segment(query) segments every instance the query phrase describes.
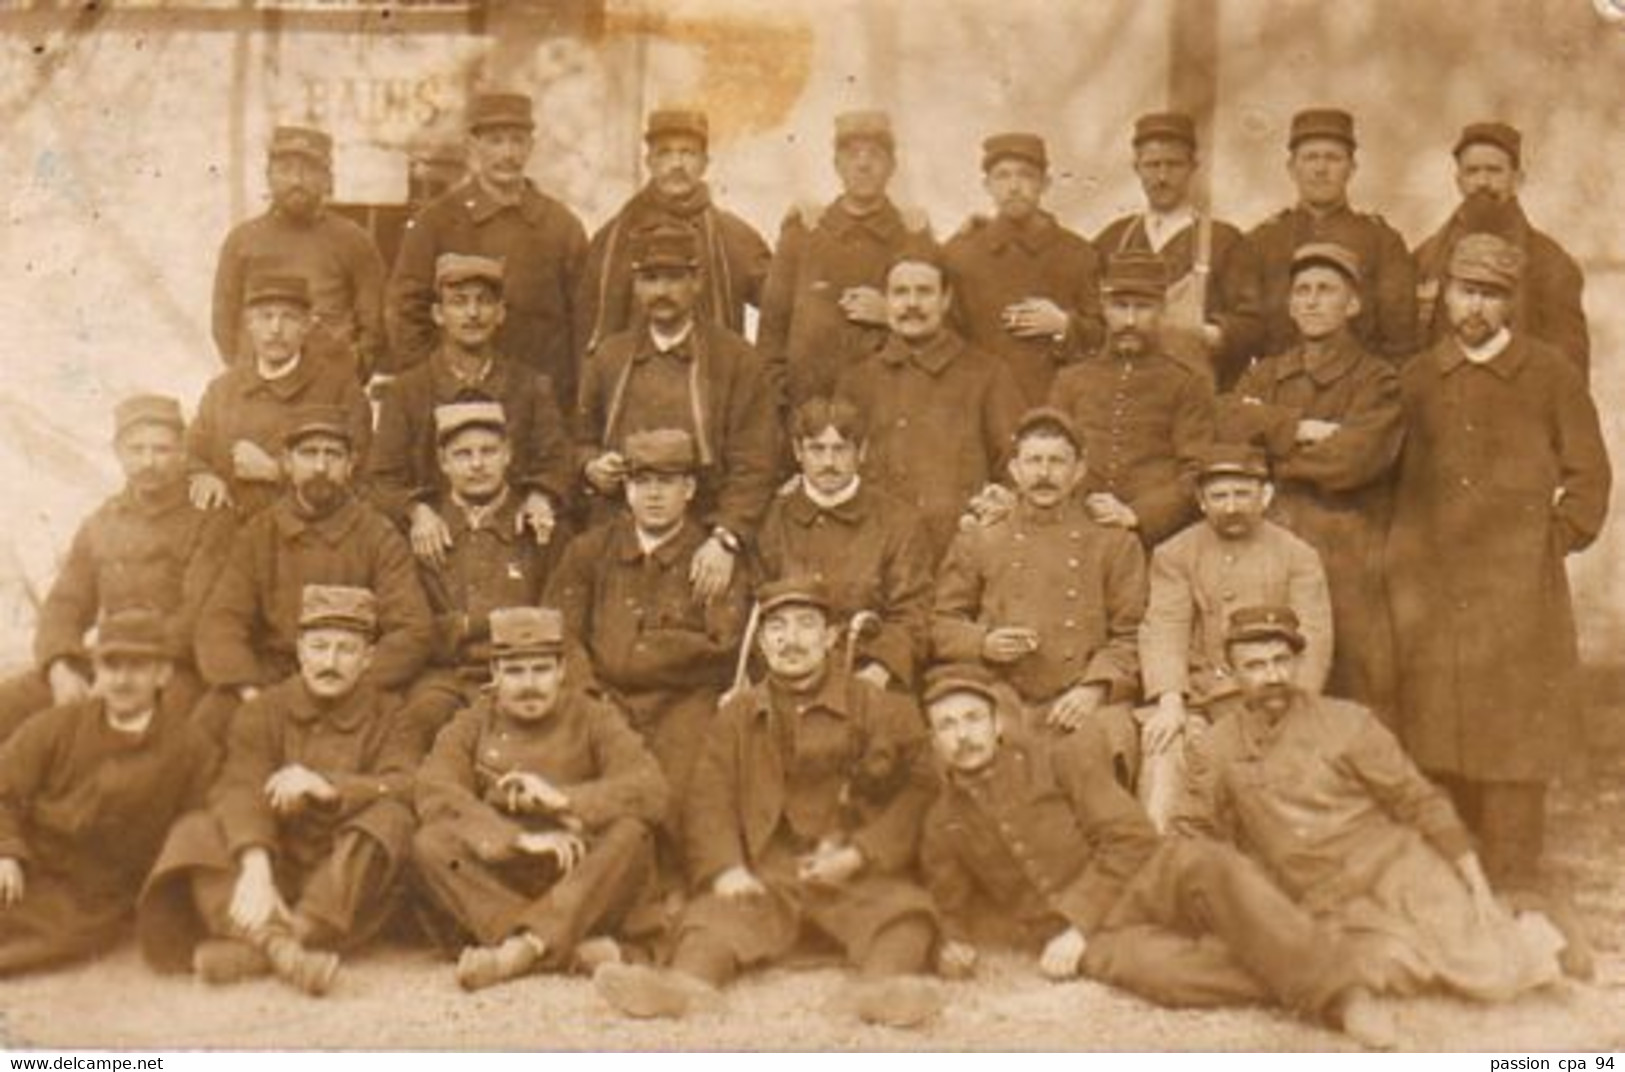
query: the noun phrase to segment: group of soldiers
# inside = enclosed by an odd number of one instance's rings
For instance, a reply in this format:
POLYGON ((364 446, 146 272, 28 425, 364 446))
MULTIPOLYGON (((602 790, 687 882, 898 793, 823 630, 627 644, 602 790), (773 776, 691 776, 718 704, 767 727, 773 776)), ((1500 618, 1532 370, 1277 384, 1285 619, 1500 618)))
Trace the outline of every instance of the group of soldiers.
POLYGON ((214 326, 225 364, 188 423, 174 398, 136 395, 116 407, 113 443, 127 483, 82 525, 40 613, 34 669, 0 686, 0 972, 99 952, 133 920, 147 961, 218 984, 271 974, 312 995, 331 989, 344 954, 407 922, 456 956, 456 979, 472 990, 542 971, 585 971, 616 1010, 649 1018, 708 1008, 739 971, 800 956, 812 940, 857 969, 851 1012, 896 1027, 927 1022, 944 1000, 928 975, 967 976, 987 944, 1031 950, 1052 979, 1087 975, 1173 1006, 1275 1001, 1381 1047, 1399 1041, 1385 996, 1441 989, 1494 1000, 1592 969, 1582 928, 1540 867, 1545 793, 1578 741, 1577 652, 1563 558, 1599 534, 1611 473, 1586 379, 1588 345, 1575 263, 1518 208, 1522 143, 1504 123, 1470 124, 1454 148, 1463 205, 1414 255, 1383 220, 1348 206, 1357 142, 1349 114, 1314 108, 1292 120, 1287 159, 1299 202, 1245 234, 1192 204, 1196 125, 1175 112, 1139 119, 1132 148, 1148 207, 1087 242, 1046 212, 1047 147, 1032 133, 987 137, 981 167, 995 209, 939 244, 923 218, 887 197, 899 150, 884 113, 841 115, 833 144, 840 196, 787 214, 776 251, 708 194, 705 115, 666 109, 647 121, 649 184, 594 236, 524 176, 535 125, 527 97, 493 93, 470 101, 467 179, 417 213, 388 279, 369 237, 330 211, 331 141, 319 130, 278 128, 269 147, 270 211, 232 231, 220 253, 214 326))

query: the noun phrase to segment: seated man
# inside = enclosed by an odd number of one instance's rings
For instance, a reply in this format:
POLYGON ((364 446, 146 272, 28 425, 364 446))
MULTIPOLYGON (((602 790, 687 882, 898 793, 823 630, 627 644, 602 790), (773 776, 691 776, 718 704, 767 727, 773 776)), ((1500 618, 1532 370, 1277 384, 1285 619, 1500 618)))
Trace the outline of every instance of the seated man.
POLYGON ((451 543, 453 522, 442 503, 449 486, 436 450, 436 411, 445 404, 482 401, 500 404, 506 416, 512 455, 511 481, 518 496, 516 516, 507 521, 537 544, 547 545, 553 537, 556 517, 562 515, 572 478, 570 443, 551 380, 496 349, 495 339, 506 318, 503 261, 445 252, 435 262, 435 298, 429 309, 440 336, 439 346, 424 361, 409 368, 392 383, 379 412, 377 437, 369 457, 370 492, 381 509, 410 533, 414 553, 433 564, 443 563, 451 543))
POLYGON ((89 696, 49 710, 26 722, 0 749, 0 975, 101 952, 114 944, 131 916, 141 883, 156 857, 173 819, 201 801, 214 768, 214 750, 187 724, 184 710, 171 709, 161 698, 171 678, 173 658, 164 621, 154 611, 130 608, 103 618, 92 651, 95 677, 89 696))
POLYGON ((414 840, 414 862, 429 895, 475 943, 463 949, 455 973, 461 986, 472 991, 538 971, 568 967, 584 938, 612 931, 624 918, 652 877, 654 860, 650 827, 663 816, 668 793, 657 763, 614 705, 589 695, 569 681, 563 660, 563 624, 556 610, 520 606, 491 611, 492 687, 442 731, 416 779, 416 805, 422 823, 414 840))
POLYGON ((933 652, 938 661, 979 662, 991 666, 1045 725, 1067 733, 1095 720, 1111 729, 1106 736, 1125 784, 1131 784, 1138 746, 1129 707, 1137 685, 1136 633, 1146 601, 1145 556, 1139 542, 1127 530, 1094 522, 1075 492, 1087 475, 1082 439, 1065 413, 1042 407, 1028 412, 1019 423, 1008 469, 1017 489, 1015 509, 1000 520, 960 531, 938 576, 931 630, 933 652))
POLYGON ((907 875, 934 784, 917 711, 911 701, 841 671, 830 659, 839 632, 831 620, 831 598, 817 581, 791 578, 763 586, 758 595, 762 626, 758 640, 769 671, 766 682, 746 688, 725 703, 706 738, 705 752, 693 782, 688 831, 689 872, 700 895, 688 905, 679 923, 672 965, 666 969, 605 963, 594 981, 610 1004, 631 1017, 682 1016, 745 969, 781 960, 795 948, 804 930, 818 932, 837 943, 865 980, 853 993, 854 1011, 866 1021, 913 1027, 937 1012, 941 999, 921 978, 938 933, 929 898, 907 875))
POLYGON ((764 581, 793 576, 815 576, 829 587, 838 623, 854 625, 852 656, 861 674, 877 685, 911 688, 925 655, 932 576, 932 555, 913 507, 859 476, 868 436, 858 407, 842 398, 814 397, 802 403, 792 416, 791 438, 801 475, 771 503, 759 533, 759 559, 764 581))
POLYGON ((1035 747, 1002 704, 993 678, 982 667, 947 665, 929 674, 925 696, 933 743, 948 780, 927 818, 921 847, 922 865, 948 937, 938 952, 939 967, 950 976, 973 971, 978 936, 1038 949, 1042 973, 1056 981, 1083 974, 1170 1006, 1206 1006, 1271 1000, 1292 1008, 1321 1013, 1366 1045, 1389 1045, 1393 1026, 1367 991, 1344 978, 1338 947, 1252 863, 1226 846, 1159 839, 1141 808, 1117 783, 1084 730, 1056 744, 1035 747))
POLYGON ((489 616, 494 608, 538 604, 545 579, 558 557, 561 542, 553 539, 544 548, 519 532, 522 504, 508 477, 513 455, 509 426, 501 403, 480 401, 442 404, 434 410, 439 467, 448 488, 423 503, 443 520, 449 542, 432 557, 418 557, 418 569, 434 620, 435 641, 430 668, 411 685, 407 717, 418 727, 425 752, 436 734, 457 711, 473 703, 491 679, 489 616))
POLYGON ((4 741, 30 714, 50 706, 63 706, 88 699, 91 687, 83 636, 98 618, 131 607, 146 607, 165 615, 172 668, 162 697, 166 708, 185 714, 203 691, 192 660, 193 628, 198 608, 223 562, 234 524, 229 512, 203 510, 188 502, 182 411, 174 398, 140 394, 120 402, 115 410, 114 451, 125 477, 125 486, 83 522, 39 612, 34 647, 37 669, 0 683, 0 741, 4 741))
POLYGON ((271 972, 297 989, 318 997, 330 990, 340 965, 337 952, 354 948, 374 935, 394 908, 396 879, 410 849, 414 821, 408 798, 415 756, 412 736, 396 717, 396 707, 370 678, 379 618, 374 593, 360 588, 310 585, 303 588, 298 637, 298 672, 244 706, 232 724, 224 765, 206 808, 177 822, 141 898, 140 932, 147 961, 160 971, 190 970, 213 985, 271 972))
POLYGON ((1565 941, 1544 917, 1531 913, 1515 918, 1492 894, 1468 835, 1444 794, 1424 778, 1394 738, 1368 710, 1353 703, 1320 696, 1301 685, 1307 641, 1291 608, 1261 605, 1238 610, 1231 617, 1224 650, 1245 705, 1192 747, 1190 789, 1175 816, 1175 832, 1233 840, 1259 861, 1304 908, 1342 935, 1357 979, 1371 990, 1403 995, 1439 988, 1481 1000, 1500 1000, 1552 981, 1561 973, 1556 953, 1565 941))

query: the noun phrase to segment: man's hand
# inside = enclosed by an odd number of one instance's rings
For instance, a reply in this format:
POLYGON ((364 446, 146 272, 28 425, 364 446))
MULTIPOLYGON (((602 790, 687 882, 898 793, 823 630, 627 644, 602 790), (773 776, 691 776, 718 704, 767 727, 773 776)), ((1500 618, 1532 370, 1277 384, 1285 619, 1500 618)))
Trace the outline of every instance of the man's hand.
POLYGON ((863 868, 864 858, 860 850, 850 845, 820 845, 815 851, 800 858, 798 865, 798 878, 803 882, 816 885, 837 886, 846 882, 863 868))
POLYGON ((1188 713, 1182 693, 1175 691, 1162 693, 1158 700, 1156 711, 1145 723, 1141 730, 1146 755, 1160 754, 1176 744, 1184 729, 1188 713))
POLYGON ((584 857, 586 850, 585 842, 578 835, 562 831, 520 833, 515 839, 514 846, 519 852, 538 857, 552 855, 558 863, 561 874, 569 874, 584 857))
POLYGON ((26 893, 26 886, 24 872, 21 862, 13 857, 0 857, 0 908, 10 907, 21 902, 26 893))
POLYGON ((273 810, 279 814, 287 814, 300 810, 306 798, 321 802, 330 802, 337 798, 337 790, 322 776, 299 764, 287 764, 272 774, 265 783, 264 792, 273 810))
POLYGON ((1088 496, 1084 502, 1090 517, 1098 524, 1132 530, 1138 528, 1139 520, 1134 510, 1111 493, 1097 492, 1088 496))
POLYGON ((884 665, 872 660, 856 672, 854 676, 868 682, 881 689, 887 688, 892 679, 892 675, 884 665))
POLYGON ((240 702, 245 704, 258 698, 261 691, 259 687, 254 685, 246 684, 237 687, 236 691, 240 702))
POLYGON ((619 493, 624 483, 627 473, 625 458, 618 452, 610 451, 599 455, 586 463, 584 473, 587 481, 594 490, 605 496, 612 496, 619 493))
POLYGON ((1004 519, 1013 511, 1018 500, 1015 492, 999 484, 991 484, 985 486, 971 498, 964 513, 959 520, 958 527, 964 529, 990 526, 1004 519))
POLYGON ((248 440, 237 440, 232 445, 231 452, 234 476, 239 480, 247 482, 276 483, 281 479, 282 474, 280 466, 276 459, 256 443, 248 440))
POLYGON ((1200 336, 1203 343, 1210 354, 1220 350, 1224 340, 1223 330, 1218 324, 1211 322, 1205 322, 1200 329, 1200 336))
POLYGON ((1105 686, 1097 684, 1079 684, 1070 688, 1052 703, 1046 717, 1047 724, 1067 732, 1076 731, 1103 704, 1106 694, 1105 686))
POLYGON ((47 676, 55 706, 84 700, 90 696, 91 683, 68 660, 58 658, 50 664, 47 676))
POLYGON ((221 478, 210 472, 201 471, 192 474, 189 479, 188 488, 188 496, 193 507, 200 510, 211 510, 224 508, 231 505, 231 497, 226 484, 221 478))
POLYGON ((1002 324, 1007 332, 1018 338, 1063 338, 1069 326, 1069 316, 1054 302, 1046 298, 1030 297, 1005 307, 1001 315, 1002 324))
POLYGON ((869 286, 848 287, 842 294, 838 303, 848 321, 857 324, 875 326, 885 326, 888 322, 887 304, 884 295, 876 288, 869 286))
POLYGON ((1472 901, 1475 914, 1480 922, 1488 922, 1493 919, 1500 913, 1501 909, 1488 882, 1476 853, 1469 851, 1456 861, 1456 867, 1468 888, 1472 901))
POLYGON ((689 577, 694 598, 702 603, 709 603, 724 593, 731 582, 735 565, 735 555, 726 548, 717 536, 713 535, 696 550, 691 561, 689 577))
POLYGON ((410 544, 415 555, 435 566, 443 565, 446 552, 452 547, 452 538, 449 528, 443 518, 431 507, 425 503, 413 503, 410 512, 410 544))
POLYGON ((229 907, 229 919, 243 933, 251 933, 264 928, 276 919, 288 917, 289 912, 274 884, 269 857, 265 849, 257 847, 245 850, 240 857, 240 869, 229 907))
POLYGON ((569 810, 570 802, 567 796, 542 776, 531 772, 514 771, 504 775, 497 781, 496 787, 503 794, 504 809, 511 814, 542 813, 561 813, 569 810))
POLYGON ((974 946, 967 943, 946 939, 939 948, 937 955, 937 970, 943 977, 951 979, 962 979, 970 977, 974 972, 978 959, 978 953, 974 946))
POLYGON ((1318 443, 1330 437, 1340 430, 1341 425, 1337 422, 1315 419, 1305 419, 1299 421, 1296 428, 1295 441, 1298 445, 1308 445, 1318 443))
POLYGON ((720 897, 730 899, 766 894, 766 889, 753 873, 743 866, 734 866, 720 873, 713 882, 713 892, 720 897))
POLYGON ((531 490, 526 496, 516 515, 516 533, 522 535, 525 529, 529 527, 538 546, 546 546, 551 540, 556 524, 556 515, 551 501, 545 493, 539 490, 531 490))
POLYGON ((1068 928, 1047 943, 1041 955, 1040 970, 1048 978, 1059 981, 1075 977, 1078 973, 1087 944, 1084 935, 1075 928, 1068 928))
POLYGON ((1037 650, 1039 646, 1039 638, 1036 630, 1024 627, 1004 626, 992 629, 984 636, 981 647, 982 657, 988 661, 999 664, 1010 664, 1037 650))

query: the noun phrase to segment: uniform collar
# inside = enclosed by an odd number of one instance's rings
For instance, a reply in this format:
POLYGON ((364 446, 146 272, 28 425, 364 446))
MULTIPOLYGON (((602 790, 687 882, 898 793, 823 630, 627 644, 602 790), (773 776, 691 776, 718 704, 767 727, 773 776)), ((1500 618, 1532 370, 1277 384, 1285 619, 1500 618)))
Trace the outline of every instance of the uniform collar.
POLYGON ((333 547, 341 544, 360 521, 363 507, 353 493, 347 493, 345 501, 332 512, 320 518, 306 518, 297 511, 290 486, 280 497, 273 508, 273 518, 279 532, 288 539, 295 539, 308 530, 333 547))
POLYGON ((514 203, 502 202, 493 197, 475 177, 470 176, 459 189, 459 199, 476 224, 483 223, 505 210, 517 211, 528 223, 537 223, 542 217, 544 206, 539 193, 528 178, 524 179, 518 201, 514 203))
POLYGON ((815 501, 808 492, 804 478, 800 478, 797 488, 791 494, 785 508, 787 513, 792 520, 804 526, 810 526, 821 516, 830 516, 844 523, 855 525, 861 522, 867 513, 867 497, 860 477, 849 496, 834 504, 824 505, 815 501))
POLYGON ((940 375, 959 354, 963 347, 962 341, 950 329, 944 328, 922 347, 913 347, 894 334, 890 336, 880 351, 880 359, 889 365, 896 366, 911 363, 934 376, 940 375))
POLYGON ((1491 372, 1504 380, 1512 380, 1528 360, 1528 348, 1522 345, 1519 336, 1514 332, 1506 348, 1494 358, 1480 365, 1469 362, 1459 342, 1452 336, 1446 336, 1436 347, 1437 362, 1442 375, 1448 375, 1465 366, 1482 368, 1491 372))
POLYGON ((450 358, 443 347, 436 347, 429 359, 429 373, 433 397, 437 403, 450 403, 472 394, 486 399, 499 400, 505 397, 508 374, 506 363, 499 355, 491 355, 481 375, 472 379, 461 377, 453 371, 450 358))
POLYGON ((831 231, 838 235, 860 232, 867 233, 884 242, 888 242, 900 236, 904 230, 900 214, 889 198, 884 198, 879 206, 871 212, 861 215, 853 213, 847 206, 844 198, 838 196, 823 215, 823 219, 831 231))
POLYGON ((482 507, 464 504, 448 493, 444 500, 442 514, 450 530, 454 546, 459 538, 475 531, 488 532, 502 542, 511 543, 516 537, 516 518, 520 503, 509 486, 504 486, 497 500, 482 507))
POLYGON ((293 369, 287 374, 275 379, 267 380, 259 374, 256 360, 249 358, 232 367, 228 374, 236 378, 239 395, 246 396, 263 393, 284 401, 298 397, 316 376, 316 363, 307 352, 301 352, 293 369))
POLYGON ((653 559, 664 567, 670 567, 673 563, 690 555, 697 545, 696 536, 703 542, 704 535, 692 517, 686 519, 681 529, 645 556, 634 522, 628 512, 615 520, 611 539, 613 556, 627 563, 637 563, 647 557, 653 559))
POLYGON ((1000 252, 1014 244, 1033 254, 1041 253, 1056 240, 1059 231, 1053 215, 1039 208, 1024 222, 1016 223, 1000 215, 995 215, 988 225, 989 243, 994 252, 1000 252))
POLYGON ((827 711, 842 718, 850 718, 849 687, 850 681, 827 659, 824 677, 816 689, 809 693, 794 693, 775 684, 770 675, 766 680, 752 688, 753 714, 760 720, 770 715, 776 707, 782 711, 798 714, 813 710, 827 711))
POLYGON ((633 363, 643 363, 658 357, 666 357, 686 365, 697 359, 699 346, 696 320, 691 318, 684 330, 679 333, 676 341, 664 350, 659 348, 651 328, 646 324, 639 333, 637 346, 633 354, 633 363))
POLYGON ((155 497, 141 498, 127 485, 112 498, 112 505, 119 511, 146 517, 162 516, 177 511, 189 509, 188 485, 186 479, 179 479, 160 491, 155 497))
POLYGON ((1285 354, 1278 367, 1276 379, 1280 382, 1300 374, 1306 375, 1318 386, 1325 387, 1341 379, 1355 367, 1363 353, 1358 343, 1346 330, 1332 345, 1330 353, 1322 355, 1313 365, 1309 362, 1305 347, 1299 346, 1285 354))
POLYGON ((308 725, 319 719, 334 728, 345 731, 354 729, 364 721, 373 710, 374 693, 368 679, 364 676, 354 689, 336 703, 329 703, 319 699, 308 689, 302 678, 295 678, 287 707, 290 718, 297 723, 308 725))

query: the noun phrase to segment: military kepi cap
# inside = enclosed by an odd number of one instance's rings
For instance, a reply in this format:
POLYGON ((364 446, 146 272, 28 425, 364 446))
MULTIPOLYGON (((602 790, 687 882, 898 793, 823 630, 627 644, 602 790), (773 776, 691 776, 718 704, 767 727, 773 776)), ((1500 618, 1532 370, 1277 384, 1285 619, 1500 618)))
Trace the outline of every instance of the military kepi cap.
POLYGON ((500 402, 484 400, 476 400, 442 404, 435 407, 433 413, 437 444, 443 445, 460 432, 470 428, 484 428, 500 432, 507 432, 507 422, 504 408, 500 402))
POLYGON ((353 586, 308 584, 303 587, 298 625, 300 629, 341 628, 371 636, 376 634, 378 627, 377 598, 371 589, 353 586))
POLYGON ((1187 114, 1176 112, 1161 112, 1144 115, 1136 120, 1132 145, 1137 148, 1146 141, 1165 140, 1180 142, 1188 146, 1194 151, 1197 147, 1196 127, 1193 118, 1187 114))
POLYGON ((703 143, 709 143, 709 125, 706 113, 691 109, 666 108, 652 111, 648 117, 644 136, 646 143, 667 136, 685 136, 697 138, 703 143))
POLYGON ((564 626, 562 614, 558 610, 542 607, 520 606, 493 609, 488 616, 492 657, 496 658, 544 654, 556 654, 562 651, 564 642, 564 626))
POLYGON ((699 238, 691 228, 678 224, 657 224, 634 231, 629 241, 631 267, 635 271, 658 268, 697 268, 699 264, 699 238))
POLYGON ((627 435, 622 453, 628 469, 631 473, 648 472, 685 474, 693 472, 698 464, 694 439, 688 432, 678 429, 658 429, 637 432, 627 435))
POLYGON ((1141 295, 1160 299, 1165 297, 1168 285, 1168 273, 1166 264, 1160 256, 1144 251, 1130 250, 1109 255, 1100 287, 1103 294, 1141 295))
POLYGON ((928 705, 954 693, 967 692, 980 695, 996 706, 999 702, 999 682, 992 672, 980 664, 968 663, 951 663, 934 667, 926 673, 924 681, 923 702, 928 705))
POLYGON ((1359 286, 1362 273, 1361 264, 1358 254, 1342 244, 1328 242, 1302 244, 1294 251, 1291 264, 1291 273, 1294 277, 1300 271, 1311 266, 1326 266, 1340 272, 1354 285, 1359 286))
POLYGON ((114 408, 114 438, 118 438, 131 428, 143 424, 156 424, 170 427, 178 431, 184 431, 185 423, 180 403, 172 397, 154 394, 139 394, 123 399, 114 408))
POLYGON ((1522 135, 1517 129, 1503 122, 1475 122, 1464 127, 1451 153, 1458 157, 1464 149, 1476 144, 1488 144, 1501 149, 1507 153, 1515 166, 1521 166, 1522 135))
POLYGON ((1039 431, 1046 431, 1058 434, 1070 442, 1081 455, 1084 449, 1084 441, 1076 426, 1068 414, 1059 408, 1051 406, 1040 406, 1028 410, 1019 420, 1012 438, 1013 442, 1019 443, 1029 434, 1039 431))
POLYGON ((1510 291, 1517 287, 1522 268, 1522 254, 1516 246, 1499 236, 1486 233, 1472 233, 1458 240, 1451 253, 1448 266, 1448 274, 1451 278, 1494 286, 1510 291))
POLYGON ((246 285, 243 301, 245 308, 262 303, 279 302, 297 305, 309 310, 312 304, 309 282, 303 277, 294 275, 263 274, 250 277, 246 285))
POLYGON ((463 253, 447 252, 439 255, 435 262, 435 285, 437 289, 471 281, 482 281, 490 284, 500 293, 505 283, 505 263, 500 259, 463 253))
POLYGON ((1292 119, 1289 137, 1289 149, 1294 149, 1305 140, 1323 138, 1341 141, 1352 150, 1357 147, 1354 128, 1354 120, 1351 114, 1344 110, 1331 108, 1314 108, 1298 112, 1292 119))
POLYGON ((1269 479, 1269 470, 1266 455, 1260 447, 1251 444, 1237 443, 1214 443, 1203 452, 1199 480, 1204 481, 1223 476, 1240 476, 1263 480, 1269 479))
POLYGON ((1298 617, 1289 606, 1258 605, 1238 609, 1230 615, 1225 636, 1225 645, 1276 639, 1286 641, 1296 652, 1302 652, 1307 645, 1298 617))
POLYGON ((160 658, 173 658, 175 654, 170 646, 163 616, 150 607, 131 606, 104 615, 98 623, 95 640, 91 646, 92 653, 97 656, 127 655, 160 658))
POLYGON ((330 166, 333 146, 332 138, 326 132, 312 128, 297 126, 279 126, 274 128, 268 148, 268 156, 272 158, 287 155, 304 157, 325 166, 330 166))
POLYGON ((1006 132, 992 135, 983 141, 982 169, 986 172, 1003 159, 1018 159, 1032 164, 1042 170, 1048 170, 1047 148, 1044 140, 1036 134, 1020 132, 1006 132))
POLYGON ((782 607, 795 605, 816 607, 828 614, 832 609, 833 601, 827 586, 817 578, 803 575, 786 577, 764 583, 756 590, 756 599, 760 612, 764 616, 782 607))
POLYGON ((535 127, 531 97, 517 93, 486 93, 476 95, 469 104, 467 116, 468 129, 475 133, 485 130, 505 128, 520 128, 531 130, 535 127))
POLYGON ((285 425, 283 437, 284 446, 291 448, 303 439, 316 435, 326 435, 340 439, 350 446, 354 444, 349 412, 342 406, 331 404, 313 403, 296 407, 289 416, 285 425))
POLYGON ((896 148, 890 117, 886 112, 877 110, 863 110, 842 113, 836 116, 834 122, 834 142, 837 149, 850 142, 866 140, 879 143, 889 150, 896 148))

